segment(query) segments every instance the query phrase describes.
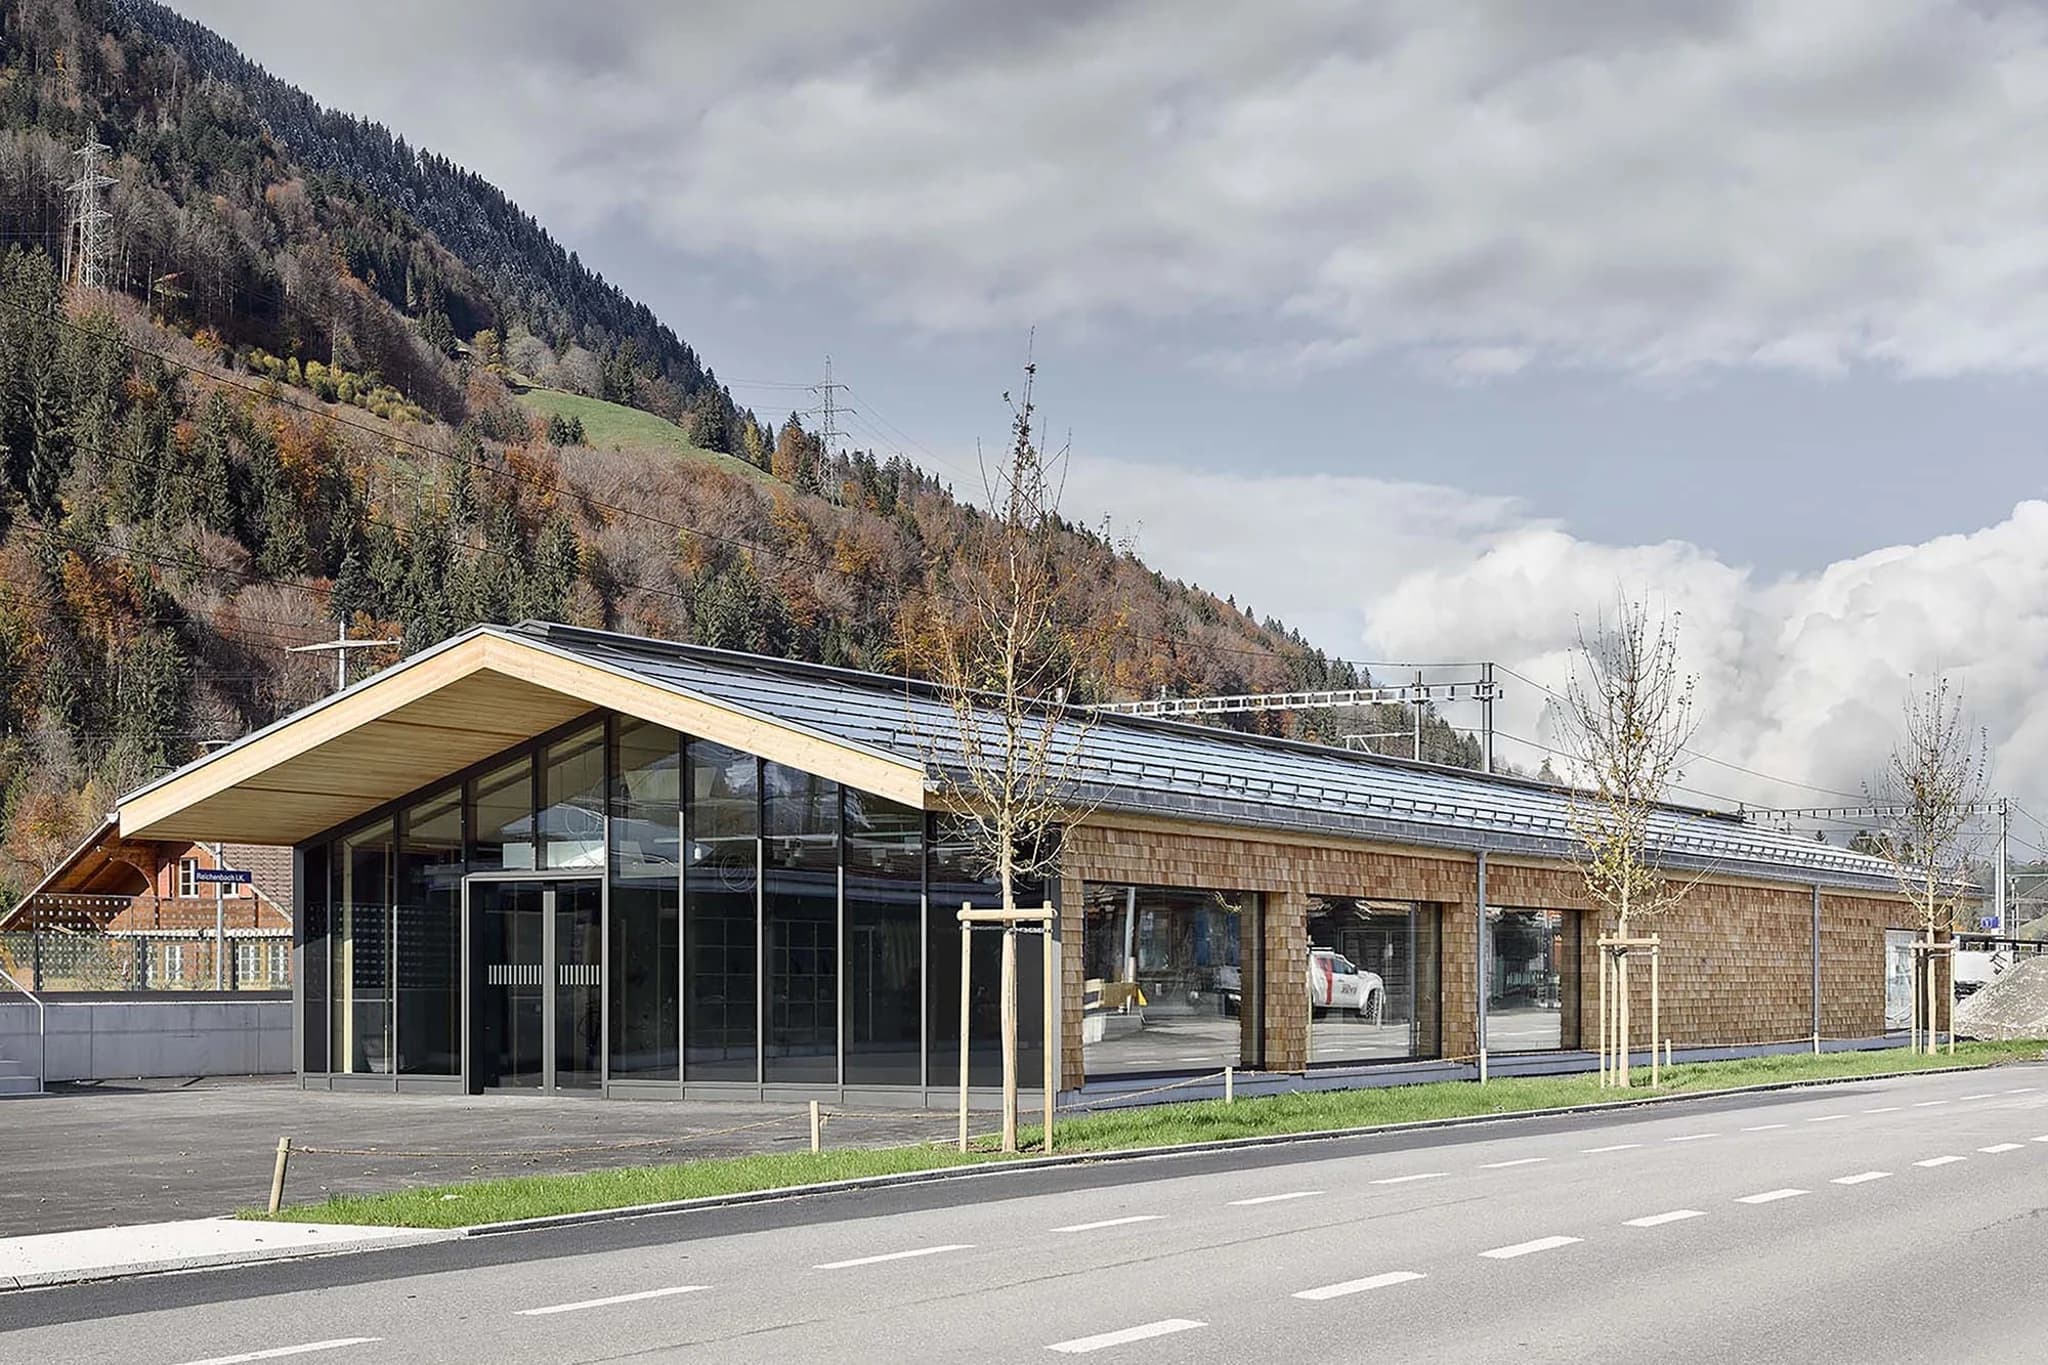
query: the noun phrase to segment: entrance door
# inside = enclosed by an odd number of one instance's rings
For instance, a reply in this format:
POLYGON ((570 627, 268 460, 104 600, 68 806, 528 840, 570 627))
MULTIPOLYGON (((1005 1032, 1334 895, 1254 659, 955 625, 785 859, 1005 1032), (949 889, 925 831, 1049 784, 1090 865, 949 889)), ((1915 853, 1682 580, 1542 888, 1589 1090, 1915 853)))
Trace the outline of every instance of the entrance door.
POLYGON ((472 1005, 471 1086, 478 1089, 587 1090, 599 1087, 602 1075, 602 970, 601 887, 595 880, 469 880, 466 885, 471 947, 468 964, 469 997, 472 1005))

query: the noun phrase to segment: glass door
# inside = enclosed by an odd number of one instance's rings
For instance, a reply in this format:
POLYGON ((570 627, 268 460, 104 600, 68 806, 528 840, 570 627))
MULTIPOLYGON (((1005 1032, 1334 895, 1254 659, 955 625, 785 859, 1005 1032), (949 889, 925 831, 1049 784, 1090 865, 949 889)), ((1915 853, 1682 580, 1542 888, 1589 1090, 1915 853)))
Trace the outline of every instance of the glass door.
POLYGON ((471 943, 468 977, 472 1013, 471 1084, 476 1089, 593 1090, 601 1086, 603 1033, 602 885, 594 879, 518 880, 471 878, 466 884, 471 943))
POLYGON ((485 1089, 538 1089, 547 1085, 543 1041, 546 1037, 545 886, 535 882, 474 881, 469 886, 472 941, 471 982, 475 1013, 473 1048, 473 1083, 485 1089))
POLYGON ((601 889, 594 879, 553 883, 548 890, 549 919, 553 929, 554 988, 550 1032, 554 1040, 554 1086, 559 1089, 595 1089, 601 1084, 603 1023, 601 889))

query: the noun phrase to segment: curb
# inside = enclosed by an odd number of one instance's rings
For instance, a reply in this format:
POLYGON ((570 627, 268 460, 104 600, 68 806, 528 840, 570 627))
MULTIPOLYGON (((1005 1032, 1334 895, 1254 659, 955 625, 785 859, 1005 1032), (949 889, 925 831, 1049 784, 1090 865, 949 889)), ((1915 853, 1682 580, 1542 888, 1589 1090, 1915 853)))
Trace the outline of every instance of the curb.
POLYGON ((320 1258, 460 1239, 462 1230, 434 1229, 390 1229, 395 1233, 415 1234, 334 1246, 291 1246, 157 1258, 153 1260, 0 1276, 0 1293, 146 1276, 287 1260, 320 1258))
POLYGON ((1150 1160, 1311 1143, 1351 1140, 1402 1133, 1442 1131, 1536 1119, 1622 1111, 1712 1099, 1933 1075, 1952 1075, 1985 1070, 2014 1063, 1973 1063, 1952 1066, 1839 1077, 1770 1082, 1740 1087, 1493 1114, 1470 1115, 1348 1128, 1253 1136, 1176 1145, 1036 1157, 759 1190, 467 1226, 451 1231, 453 1236, 472 1238, 773 1202, 824 1195, 1004 1176, 1081 1165, 1150 1160))

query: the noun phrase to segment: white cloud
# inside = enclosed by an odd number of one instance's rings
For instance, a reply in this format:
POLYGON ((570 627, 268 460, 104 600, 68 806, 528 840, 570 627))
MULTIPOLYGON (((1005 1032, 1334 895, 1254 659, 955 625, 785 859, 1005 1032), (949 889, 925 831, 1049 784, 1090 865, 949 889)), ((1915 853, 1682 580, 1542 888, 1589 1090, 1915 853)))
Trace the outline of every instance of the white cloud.
MULTIPOLYGON (((1843 804, 1821 788, 1855 797, 1886 757, 1911 682, 1945 672, 1963 686, 1967 704, 1994 744, 1994 784, 2048 816, 2048 716, 2033 703, 2048 666, 2048 502, 2026 501, 1995 526, 1840 560, 1813 574, 1767 579, 1686 542, 1625 546, 1585 541, 1503 499, 1480 499, 1446 488, 1359 478, 1186 475, 1162 469, 1101 462, 1077 467, 1069 504, 1082 512, 1118 504, 1135 486, 1154 490, 1138 549, 1167 573, 1235 587, 1240 601, 1280 603, 1317 640, 1344 657, 1414 661, 1492 659, 1559 691, 1567 678, 1577 630, 1624 592, 1678 613, 1685 666, 1699 676, 1703 723, 1697 748, 1723 762, 1694 761, 1685 786, 1755 805, 1843 804)), ((1544 743, 1544 695, 1512 678, 1496 719, 1502 731, 1544 743)), ((1503 742, 1502 755, 1532 769, 1543 755, 1525 745, 1503 742)))
POLYGON ((2048 97, 2048 13, 2001 0, 1837 0, 1715 5, 1337 3, 1321 0, 964 6, 948 0, 812 6, 800 24, 772 5, 622 5, 594 27, 584 12, 539 4, 402 6, 403 21, 301 28, 248 0, 190 0, 193 12, 300 46, 292 67, 322 93, 455 139, 448 151, 496 170, 526 205, 565 232, 626 214, 699 259, 749 261, 777 279, 845 285, 877 316, 938 332, 1150 321, 1184 324, 1189 355, 1248 370, 1342 364, 1383 352, 1422 352, 1444 373, 1476 379, 1542 363, 1663 374, 1746 366, 1824 374, 1866 362, 1929 375, 2048 370, 2048 181, 2036 169, 2048 97), (414 70, 433 53, 460 46, 475 60, 414 70))

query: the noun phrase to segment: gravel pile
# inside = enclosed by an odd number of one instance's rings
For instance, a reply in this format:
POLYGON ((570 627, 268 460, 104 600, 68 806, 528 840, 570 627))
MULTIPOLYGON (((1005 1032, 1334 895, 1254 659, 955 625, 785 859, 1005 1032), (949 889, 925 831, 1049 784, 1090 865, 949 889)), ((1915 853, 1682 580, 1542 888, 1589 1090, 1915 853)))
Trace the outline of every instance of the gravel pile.
POLYGON ((1988 1040, 2001 1040, 2048 1036, 2048 957, 2024 957, 1997 979, 1955 1004, 1954 1028, 1960 1037, 1988 1040))

